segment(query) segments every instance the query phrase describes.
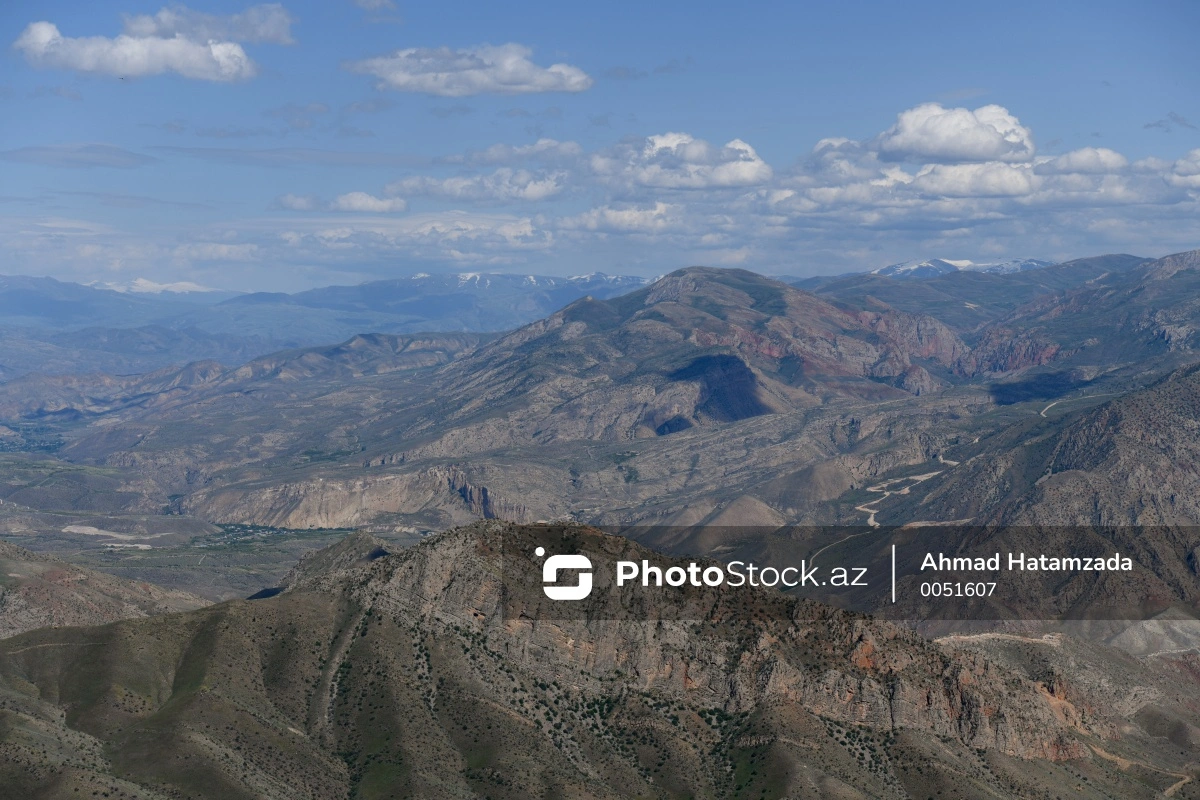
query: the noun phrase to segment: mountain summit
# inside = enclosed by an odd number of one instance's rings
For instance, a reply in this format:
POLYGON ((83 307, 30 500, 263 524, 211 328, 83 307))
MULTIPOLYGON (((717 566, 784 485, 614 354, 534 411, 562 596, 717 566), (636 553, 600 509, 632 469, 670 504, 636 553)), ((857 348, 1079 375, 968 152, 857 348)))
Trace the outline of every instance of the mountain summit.
POLYGON ((1017 258, 999 262, 975 262, 968 260, 954 260, 937 258, 922 260, 914 259, 871 270, 871 274, 904 279, 925 279, 962 271, 982 272, 992 274, 1007 274, 1052 266, 1054 262, 1028 258, 1017 258))

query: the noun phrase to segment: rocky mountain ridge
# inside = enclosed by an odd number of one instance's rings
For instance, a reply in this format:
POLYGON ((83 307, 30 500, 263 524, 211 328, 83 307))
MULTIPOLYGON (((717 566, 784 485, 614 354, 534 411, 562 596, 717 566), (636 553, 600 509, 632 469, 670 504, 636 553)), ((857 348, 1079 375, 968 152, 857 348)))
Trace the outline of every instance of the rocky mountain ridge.
POLYGON ((999 262, 976 262, 961 259, 957 260, 938 258, 914 259, 871 270, 870 274, 880 275, 907 280, 919 280, 962 271, 1003 274, 1039 269, 1052 266, 1055 262, 1029 258, 1014 258, 999 262))
MULTIPOLYGON (((1117 768, 1095 752, 1145 760, 1146 733, 1118 726, 1083 693, 1067 700, 1062 686, 1041 683, 973 652, 942 650, 897 627, 771 595, 757 599, 773 612, 751 619, 715 595, 704 623, 570 621, 504 616, 496 558, 502 548, 523 536, 522 528, 483 523, 436 537, 404 553, 361 559, 379 544, 360 537, 270 599, 228 603, 173 618, 127 622, 102 628, 35 632, 0 643, 0 693, 8 716, 2 739, 5 779, 31 797, 116 783, 131 797, 167 796, 183 785, 196 797, 526 796, 623 797, 833 796, 850 798, 926 796, 948 791, 975 797, 1039 797, 1088 781, 1096 790, 1125 797, 1150 797, 1181 767, 1179 757, 1158 752, 1159 779, 1117 768)), ((634 554, 631 541, 609 538, 596 545, 634 554)))

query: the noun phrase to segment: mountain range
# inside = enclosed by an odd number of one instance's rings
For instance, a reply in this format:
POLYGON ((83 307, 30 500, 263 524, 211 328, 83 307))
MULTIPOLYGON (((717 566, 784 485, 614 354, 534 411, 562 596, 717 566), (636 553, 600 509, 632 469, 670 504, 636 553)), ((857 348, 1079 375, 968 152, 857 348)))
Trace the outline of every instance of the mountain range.
POLYGON ((846 285, 826 285, 813 294, 742 270, 686 269, 611 300, 584 298, 541 320, 504 335, 358 336, 336 346, 283 351, 230 369, 209 361, 139 376, 29 376, 0 385, 0 415, 8 425, 14 450, 32 436, 59 436, 57 457, 100 467, 117 467, 137 484, 146 510, 165 507, 212 522, 308 527, 409 525, 437 529, 489 514, 527 522, 566 514, 598 523, 849 522, 864 516, 846 505, 869 481, 943 457, 958 461, 977 448, 962 443, 1048 421, 1041 408, 1076 413, 1117 394, 1146 386, 1193 358, 1197 269, 1194 252, 1155 261, 1109 257, 1007 275, 960 273, 923 282, 885 282, 856 307, 846 285), (949 298, 981 278, 996 298, 1007 282, 1021 301, 978 298, 984 311, 969 321, 931 304, 933 315, 913 311, 919 300, 904 288, 960 280, 936 290, 949 298))
MULTIPOLYGON (((1200 250, 1151 260, 1117 254, 1004 273, 961 269, 922 279, 862 274, 790 284, 743 270, 691 267, 608 294, 468 277, 419 289, 468 320, 495 297, 546 296, 519 313, 541 315, 498 332, 373 332, 251 356, 233 364, 211 359, 130 372, 23 373, 0 386, 0 537, 28 548, 3 550, 0 608, 19 609, 0 644, 0 780, 31 797, 124 792, 126 797, 469 797, 919 797, 1199 797, 1200 688, 1196 615, 1200 599, 1200 436, 1195 423, 1200 386, 1200 250), (496 560, 515 545, 525 582, 540 589, 540 564, 527 559, 541 521, 552 521, 576 542, 630 558, 759 558, 783 546, 800 558, 826 552, 871 555, 869 531, 973 528, 973 548, 1005 541, 1099 545, 1132 556, 1139 569, 1080 598, 1075 583, 1037 575, 1022 585, 1077 610, 1121 594, 1141 599, 1143 617, 1050 625, 1016 618, 980 627, 897 624, 770 592, 753 596, 754 614, 715 591, 690 598, 707 610, 698 620, 679 616, 669 597, 647 610, 654 623, 624 621, 601 590, 587 619, 548 617, 536 606, 515 610, 498 577, 515 562, 496 560)), ((386 286, 289 296, 244 296, 183 310, 180 315, 287 309, 299 319, 400 319, 416 301, 386 286)))
POLYGON ((992 274, 1005 274, 1016 272, 1041 269, 1052 266, 1054 262, 1028 258, 1012 259, 1000 262, 978 263, 968 260, 950 260, 938 258, 920 260, 914 259, 871 270, 869 274, 874 274, 903 279, 923 279, 963 271, 980 272, 992 274))
POLYGON ((499 332, 533 321, 582 296, 605 298, 645 285, 645 279, 597 273, 567 278, 489 273, 437 275, 417 274, 407 278, 371 282, 353 286, 330 286, 298 293, 134 292, 62 282, 50 278, 0 277, 0 381, 34 372, 60 374, 100 371, 127 374, 144 372, 188 361, 210 359, 231 366, 280 349, 323 345, 361 333, 463 332, 499 332))
MULTIPOLYGON (((45 278, 0 275, 0 382, 32 372, 62 374, 101 371, 122 374, 140 373, 188 361, 211 359, 231 366, 280 349, 323 345, 361 333, 500 332, 537 320, 584 296, 605 300, 649 284, 646 278, 598 273, 566 277, 477 272, 424 274, 347 286, 328 286, 291 294, 272 292, 239 293, 207 289, 190 283, 162 284, 141 278, 125 283, 76 284, 45 278)), ((1024 258, 996 264, 931 259, 894 265, 859 275, 885 275, 898 280, 964 272, 993 274, 1044 269, 1050 263, 1024 258)), ((849 277, 793 280, 804 289, 849 277)))
MULTIPOLYGON (((528 528, 481 522, 392 555, 380 542, 358 535, 300 564, 284 590, 272 597, 100 627, 35 631, 0 642, 0 693, 5 709, 0 770, 6 786, 32 798, 112 791, 129 797, 319 798, 342 797, 929 797, 1050 797, 1083 792, 1100 797, 1190 796, 1194 728, 1183 722, 1200 698, 1200 685, 1173 676, 1191 663, 1102 662, 1090 680, 1063 667, 1087 651, 1058 639, 958 637, 932 643, 904 629, 763 591, 734 598, 709 589, 692 600, 704 609, 702 621, 543 620, 536 613, 507 615, 497 572, 501 549, 533 550, 528 528)), ((569 535, 634 559, 651 555, 627 540, 576 527, 569 535)))

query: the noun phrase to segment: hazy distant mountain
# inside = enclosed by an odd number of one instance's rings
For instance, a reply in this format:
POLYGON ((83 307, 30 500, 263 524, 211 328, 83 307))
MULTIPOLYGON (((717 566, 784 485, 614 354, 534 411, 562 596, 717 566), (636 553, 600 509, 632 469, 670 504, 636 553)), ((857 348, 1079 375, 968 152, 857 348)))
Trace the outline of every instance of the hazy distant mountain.
POLYGON ((987 262, 979 263, 968 260, 954 260, 934 258, 925 260, 912 260, 886 266, 871 271, 872 274, 904 279, 919 279, 930 278, 961 271, 981 272, 992 274, 1005 274, 1043 268, 1051 266, 1054 262, 1028 258, 1011 259, 1000 262, 987 262))
POLYGON ((1084 285, 1107 285, 1118 281, 1120 275, 1152 260, 1130 255, 1107 255, 1081 259, 1031 270, 1004 273, 955 269, 936 276, 918 280, 884 275, 877 272, 791 281, 793 285, 856 307, 871 308, 885 306, 914 313, 924 313, 935 317, 965 335, 1001 318, 1037 298, 1053 296, 1084 285))
POLYGON ((239 395, 248 391, 252 385, 259 394, 269 386, 307 381, 335 382, 394 372, 427 368, 444 364, 493 337, 476 334, 431 334, 408 336, 377 334, 358 335, 341 344, 282 351, 253 359, 238 367, 227 368, 212 360, 191 362, 181 367, 168 367, 148 373, 120 376, 97 373, 58 375, 28 374, 0 385, 0 419, 84 419, 114 412, 155 408, 163 410, 201 393, 206 396, 223 392, 239 395))
POLYGON ((146 324, 156 319, 180 313, 192 305, 176 296, 144 295, 61 281, 46 277, 0 276, 0 319, 5 326, 46 328, 59 331, 78 329, 91 326, 133 327, 146 324))
POLYGON ((299 346, 340 339, 362 332, 409 333, 420 331, 458 331, 497 332, 511 329, 545 316, 582 297, 609 298, 646 285, 647 279, 598 273, 566 278, 545 276, 474 272, 434 275, 419 273, 411 277, 371 282, 352 286, 329 286, 293 294, 255 293, 240 296, 186 316, 185 321, 210 331, 227 330, 291 336, 299 346))
POLYGON ((611 276, 598 272, 580 276, 566 277, 469 272, 437 275, 421 273, 405 278, 370 282, 353 286, 330 286, 289 295, 261 293, 240 296, 226 301, 226 305, 252 304, 258 306, 276 303, 345 311, 377 311, 431 318, 446 313, 459 314, 471 309, 480 313, 501 313, 500 301, 514 302, 517 307, 511 310, 519 314, 538 308, 552 311, 586 294, 602 300, 648 284, 648 279, 628 276, 611 276))
POLYGON ((82 285, 45 278, 0 277, 0 382, 33 371, 59 374, 100 371, 119 374, 145 372, 194 360, 213 359, 229 365, 280 349, 323 345, 366 332, 409 333, 424 331, 504 331, 538 319, 581 297, 608 298, 645 285, 646 279, 597 273, 569 278, 490 273, 465 273, 453 275, 426 275, 347 286, 330 286, 294 294, 214 292, 188 283, 158 284, 141 279, 123 285, 82 285))
POLYGON ((206 303, 214 303, 244 294, 243 292, 221 290, 208 287, 189 281, 180 281, 165 283, 159 283, 143 277, 123 282, 107 282, 93 281, 84 285, 118 292, 169 297, 173 296, 195 302, 206 303))
POLYGON ((248 333, 228 323, 255 317, 254 334, 268 336, 272 341, 305 340, 327 325, 340 323, 342 334, 321 340, 325 342, 357 333, 432 330, 502 331, 539 318, 587 294, 602 300, 646 285, 648 279, 599 273, 570 277, 491 273, 417 274, 412 277, 371 282, 352 286, 329 286, 293 294, 220 292, 189 283, 157 284, 141 278, 127 284, 82 284, 23 276, 0 276, 0 313, 4 326, 72 331, 88 327, 134 328, 152 324, 179 330, 194 326, 212 333, 227 335, 248 333), (271 316, 275 307, 303 308, 308 316, 282 313, 271 316), (357 327, 360 319, 377 327, 357 327), (235 309, 250 309, 242 318, 235 309), (311 329, 306 330, 303 320, 308 318, 311 329))

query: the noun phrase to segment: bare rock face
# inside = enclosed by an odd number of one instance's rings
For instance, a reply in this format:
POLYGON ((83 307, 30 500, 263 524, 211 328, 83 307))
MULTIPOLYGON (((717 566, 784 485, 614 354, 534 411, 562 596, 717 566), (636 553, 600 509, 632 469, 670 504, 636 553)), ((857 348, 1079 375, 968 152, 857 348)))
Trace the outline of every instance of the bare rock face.
MULTIPOLYGON (((599 689, 618 672, 632 688, 696 694, 715 706, 742 712, 764 703, 796 703, 808 711, 847 724, 864 724, 877 729, 918 728, 959 740, 971 747, 997 748, 1022 757, 1061 758, 1082 752, 1069 733, 1081 721, 1041 701, 1034 685, 1004 686, 1009 676, 981 659, 948 660, 917 636, 891 623, 869 620, 804 602, 769 596, 791 610, 755 624, 740 619, 714 595, 709 619, 725 621, 710 633, 690 621, 546 620, 512 614, 504 620, 496 554, 524 534, 521 528, 501 523, 483 523, 445 534, 394 559, 386 559, 353 573, 324 573, 308 585, 329 590, 353 580, 359 586, 350 591, 360 604, 388 609, 395 617, 468 621, 469 629, 496 642, 514 661, 536 662, 544 674, 599 689)), ((598 546, 634 561, 648 553, 628 540, 579 529, 579 537, 601 540, 598 546)))
MULTIPOLYGON (((1000 652, 1008 667, 970 646, 937 646, 898 626, 767 592, 737 599, 700 593, 687 600, 706 610, 699 620, 652 616, 678 601, 668 596, 646 608, 652 618, 549 619, 535 614, 538 600, 507 605, 499 555, 531 545, 532 529, 486 521, 438 535, 407 551, 389 555, 379 542, 360 534, 308 558, 287 578, 285 591, 266 600, 232 602, 190 613, 85 629, 34 632, 0 643, 0 696, 6 715, 0 738, 7 784, 26 791, 93 786, 118 772, 130 797, 168 796, 181 788, 198 797, 318 798, 379 795, 423 798, 560 796, 585 798, 761 796, 768 789, 784 796, 909 797, 952 791, 965 796, 1039 796, 1073 786, 1084 769, 1095 789, 1117 796, 1138 796, 1136 776, 1089 767, 1097 748, 1119 748, 1118 729, 1103 704, 1058 673, 1029 678, 1027 665, 1000 652), (26 744, 33 730, 53 730, 55 746, 43 749, 26 744)), ((621 557, 653 556, 629 541, 579 527, 568 532, 621 557)))

